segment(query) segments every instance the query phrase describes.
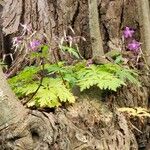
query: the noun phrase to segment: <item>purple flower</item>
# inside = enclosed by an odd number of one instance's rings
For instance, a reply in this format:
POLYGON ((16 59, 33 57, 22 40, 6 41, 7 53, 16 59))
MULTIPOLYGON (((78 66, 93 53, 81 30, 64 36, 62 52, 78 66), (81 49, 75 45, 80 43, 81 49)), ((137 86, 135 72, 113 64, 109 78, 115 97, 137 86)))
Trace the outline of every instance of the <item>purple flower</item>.
POLYGON ((41 44, 42 43, 38 40, 32 40, 34 41, 30 42, 29 47, 34 51, 36 51, 39 47, 41 44))
POLYGON ((123 30, 123 35, 125 38, 129 38, 133 36, 134 30, 130 29, 129 27, 125 27, 124 32, 123 30))
POLYGON ((134 52, 138 52, 140 48, 141 44, 137 41, 136 40, 132 40, 132 42, 128 44, 127 48, 132 51, 134 52))

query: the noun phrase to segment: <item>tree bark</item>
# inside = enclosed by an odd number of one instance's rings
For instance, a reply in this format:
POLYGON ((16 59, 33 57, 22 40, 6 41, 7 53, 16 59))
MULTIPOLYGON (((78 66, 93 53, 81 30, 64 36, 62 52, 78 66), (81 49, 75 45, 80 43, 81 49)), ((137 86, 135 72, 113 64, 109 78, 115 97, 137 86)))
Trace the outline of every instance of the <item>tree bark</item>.
POLYGON ((1 111, 0 116, 0 126, 1 128, 9 126, 10 124, 15 122, 21 119, 24 114, 25 112, 26 114, 26 112, 23 106, 18 102, 17 102, 16 98, 14 94, 11 90, 6 80, 1 68, 0 69, 0 78, 2 85, 1 83, 0 90, 0 107, 1 111))
POLYGON ((88 0, 89 10, 89 27, 90 33, 91 43, 92 47, 93 57, 100 57, 104 55, 103 44, 100 31, 99 17, 98 10, 98 5, 97 0, 88 0))
POLYGON ((141 32, 143 44, 143 48, 144 52, 147 65, 150 66, 150 58, 149 60, 150 52, 150 27, 149 29, 150 25, 150 12, 149 1, 147 0, 138 0, 137 2, 138 8, 140 19, 141 32))
MULTIPOLYGON (((136 131, 134 135, 124 115, 109 106, 110 102, 113 108, 115 104, 122 107, 125 106, 142 106, 148 108, 149 106, 149 78, 143 74, 141 79, 143 83, 143 88, 137 88, 132 86, 125 87, 109 97, 108 101, 103 102, 99 99, 101 98, 100 91, 96 89, 91 89, 80 95, 77 94, 78 98, 76 103, 64 109, 58 108, 53 112, 46 112, 42 111, 25 109, 17 100, 7 84, 4 76, 0 69, 0 77, 1 81, 0 90, 0 149, 18 149, 53 150, 102 150, 138 150, 141 146, 145 147, 149 140, 148 135, 150 131, 148 129, 148 119, 145 119, 143 124, 139 127, 143 132, 147 132, 146 136, 136 131), (135 137, 143 137, 143 139, 137 141, 135 137)), ((2 18, 3 18, 3 31, 10 39, 14 36, 18 35, 20 31, 19 24, 30 24, 35 30, 39 30, 47 34, 51 42, 51 47, 57 54, 59 59, 64 59, 62 55, 57 50, 57 42, 53 39, 62 37, 65 30, 69 35, 68 26, 70 25, 78 36, 84 36, 87 41, 80 41, 80 51, 85 58, 90 58, 91 56, 90 29, 88 12, 89 8, 88 1, 82 0, 57 0, 53 1, 43 0, 5 0, 2 18)), ((109 0, 98 0, 98 17, 102 38, 104 51, 106 52, 113 49, 117 50, 121 50, 122 46, 121 35, 122 37, 122 30, 124 26, 130 26, 139 30, 139 18, 137 14, 137 9, 136 0, 117 0, 113 1, 109 0)), ((10 43, 9 38, 6 38, 5 44, 10 43)), ((136 34, 137 38, 140 39, 140 34, 136 34)), ((135 126, 139 126, 135 122, 135 126)))
MULTIPOLYGON (((0 112, 4 114, 0 119, 1 124, 5 122, 5 128, 3 127, 0 132, 0 149, 23 149, 30 150, 34 149, 39 150, 43 149, 48 150, 74 150, 89 149, 93 150, 97 149, 100 150, 105 149, 128 150, 126 149, 137 150, 137 143, 135 138, 132 132, 129 128, 128 124, 125 118, 122 114, 117 111, 111 112, 107 106, 103 102, 99 103, 99 90, 95 89, 88 91, 79 96, 79 101, 72 106, 69 106, 66 110, 60 109, 56 109, 55 113, 51 113, 41 112, 33 110, 28 111, 23 108, 17 101, 11 101, 12 105, 8 106, 9 102, 13 99, 7 99, 7 103, 2 103, 4 102, 2 92, 5 93, 5 90, 1 88, 1 103, 4 108, 9 111, 6 114, 3 108, 0 112), (18 114, 18 119, 14 121, 14 120, 18 114), (13 110, 6 107, 14 108, 13 110)), ((3 77, 2 83, 5 85, 6 81, 3 77)), ((11 95, 11 91, 7 91, 7 95, 11 95)), ((5 87, 8 88, 8 85, 5 87)))

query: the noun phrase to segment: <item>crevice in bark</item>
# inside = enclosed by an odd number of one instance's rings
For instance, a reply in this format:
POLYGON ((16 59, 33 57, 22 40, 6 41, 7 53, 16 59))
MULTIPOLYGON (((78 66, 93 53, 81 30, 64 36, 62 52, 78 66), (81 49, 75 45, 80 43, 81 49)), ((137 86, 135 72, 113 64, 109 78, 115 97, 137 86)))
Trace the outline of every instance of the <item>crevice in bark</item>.
POLYGON ((39 19, 39 13, 38 8, 38 4, 36 2, 35 6, 36 4, 36 12, 37 16, 36 14, 36 19, 35 19, 37 23, 39 19))
POLYGON ((2 59, 4 52, 4 37, 2 29, 2 24, 1 26, 2 23, 2 19, 1 19, 3 8, 2 4, 1 6, 0 4, 0 58, 2 59))
POLYGON ((25 4, 24 6, 25 0, 22 0, 22 4, 23 2, 22 7, 22 11, 20 19, 20 23, 24 24, 24 16, 23 18, 25 11, 25 4))
POLYGON ((122 30, 122 27, 124 19, 124 0, 123 1, 121 8, 123 9, 121 9, 120 20, 120 25, 119 29, 122 30))
POLYGON ((9 35, 5 35, 7 36, 4 36, 3 40, 4 50, 3 56, 6 56, 5 59, 6 64, 10 67, 12 63, 13 60, 12 59, 10 55, 12 55, 13 52, 11 48, 12 46, 12 44, 11 39, 9 35))
POLYGON ((78 1, 77 7, 74 14, 72 19, 71 22, 71 27, 74 28, 75 23, 76 19, 79 14, 80 8, 80 3, 78 1))
POLYGON ((108 42, 110 41, 109 33, 106 26, 104 25, 106 24, 103 24, 103 28, 104 34, 103 32, 104 36, 104 41, 103 39, 104 43, 103 43, 105 50, 104 48, 106 54, 109 50, 108 42))

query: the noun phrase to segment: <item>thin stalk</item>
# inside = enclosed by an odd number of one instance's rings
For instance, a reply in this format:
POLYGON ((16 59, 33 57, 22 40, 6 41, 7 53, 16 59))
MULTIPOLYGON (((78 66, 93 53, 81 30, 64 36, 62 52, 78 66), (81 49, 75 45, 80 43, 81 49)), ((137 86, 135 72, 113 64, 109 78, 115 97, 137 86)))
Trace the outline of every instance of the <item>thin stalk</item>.
MULTIPOLYGON (((60 71, 58 72, 62 80, 64 85, 66 85, 65 81, 61 72, 60 71)), ((59 67, 57 59, 55 54, 53 50, 53 52, 54 60, 57 66, 59 67)))
MULTIPOLYGON (((44 77, 45 76, 41 76, 40 82, 39 85, 35 91, 32 95, 27 101, 22 104, 25 105, 30 101, 31 101, 38 91, 42 85, 42 84, 44 77)), ((42 70, 44 73, 44 67, 45 69, 44 65, 44 61, 42 57, 42 70)))

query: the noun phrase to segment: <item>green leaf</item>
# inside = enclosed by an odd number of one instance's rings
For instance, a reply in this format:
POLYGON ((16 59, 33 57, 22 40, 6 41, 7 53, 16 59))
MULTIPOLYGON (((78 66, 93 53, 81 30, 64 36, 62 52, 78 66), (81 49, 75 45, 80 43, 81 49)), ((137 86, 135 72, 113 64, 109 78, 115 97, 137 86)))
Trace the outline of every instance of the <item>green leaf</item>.
POLYGON ((47 73, 57 73, 65 71, 64 70, 63 65, 64 67, 64 62, 60 62, 57 64, 46 64, 44 68, 49 72, 47 73))
POLYGON ((66 46, 62 46, 60 47, 62 51, 67 52, 72 55, 76 57, 76 58, 80 58, 78 53, 77 50, 71 47, 66 46))
POLYGON ((118 56, 117 56, 114 62, 117 64, 121 63, 123 59, 124 58, 120 55, 118 56))
POLYGON ((13 86, 11 87, 16 86, 21 86, 27 83, 31 83, 37 74, 39 72, 40 68, 35 66, 29 66, 31 67, 26 67, 23 71, 19 72, 19 74, 18 75, 13 77, 9 79, 8 80, 9 84, 10 84, 13 86))
POLYGON ((49 52, 49 46, 47 45, 42 45, 41 49, 42 51, 41 57, 46 58, 48 57, 48 52, 49 54, 48 50, 49 52))
POLYGON ((76 72, 78 80, 77 84, 79 85, 81 91, 82 91, 89 88, 93 86, 96 86, 103 90, 111 90, 116 91, 117 89, 118 88, 124 85, 125 86, 127 81, 129 81, 134 84, 139 85, 139 83, 137 79, 138 74, 134 71, 130 69, 127 69, 123 67, 116 64, 109 63, 111 64, 97 65, 92 65, 89 67, 80 69, 80 70, 76 72))
MULTIPOLYGON (((94 64, 89 67, 86 67, 86 62, 82 62, 78 63, 74 66, 66 66, 65 67, 64 62, 60 62, 57 64, 46 64, 44 68, 47 70, 48 74, 45 75, 43 79, 42 84, 37 92, 34 96, 32 100, 27 106, 31 106, 35 105, 37 107, 56 107, 60 106, 63 102, 73 103, 75 102, 75 98, 71 91, 70 87, 74 87, 72 86, 77 85, 79 86, 81 91, 88 89, 93 86, 96 86, 102 90, 110 90, 115 91, 122 86, 126 86, 126 83, 130 82, 131 83, 136 85, 140 85, 140 84, 137 78, 138 78, 138 73, 134 70, 125 67, 120 65, 111 63, 100 65, 94 65, 94 64), (56 73, 58 75, 53 78, 47 76, 52 73, 56 73)), ((38 75, 41 70, 41 66, 35 67, 37 66, 29 66, 31 67, 27 67, 16 76, 8 80, 12 88, 19 98, 24 96, 28 97, 38 89, 40 83, 38 76, 38 75)))
POLYGON ((35 101, 36 99, 36 104, 40 106, 38 107, 57 107, 61 105, 61 102, 66 102, 73 103, 75 102, 75 98, 72 93, 71 93, 69 89, 67 89, 61 80, 61 79, 44 78, 43 83, 43 85, 39 90, 34 98, 35 101))
POLYGON ((47 45, 41 45, 40 47, 41 51, 32 51, 30 54, 30 59, 36 59, 43 58, 47 58, 49 53, 49 46, 47 45))

